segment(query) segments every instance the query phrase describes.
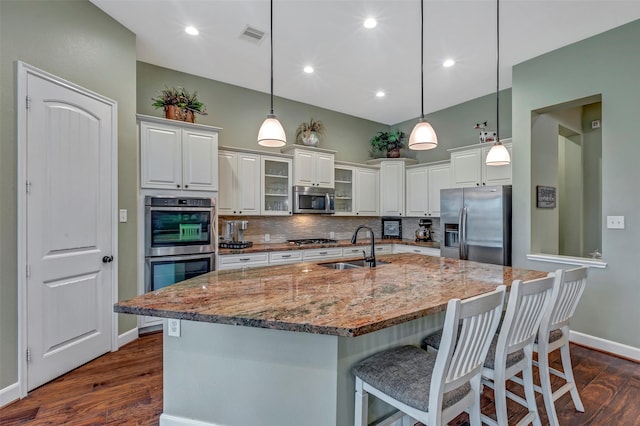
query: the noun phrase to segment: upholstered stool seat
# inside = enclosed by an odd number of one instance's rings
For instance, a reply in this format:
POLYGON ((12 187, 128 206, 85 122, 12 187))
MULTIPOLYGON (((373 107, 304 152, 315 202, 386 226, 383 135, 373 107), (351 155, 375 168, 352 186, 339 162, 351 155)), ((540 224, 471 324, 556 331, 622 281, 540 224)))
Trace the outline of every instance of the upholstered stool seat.
MULTIPOLYGON (((364 381, 397 400, 422 411, 428 410, 430 388, 432 375, 437 355, 414 346, 407 345, 378 353, 366 359, 353 368, 353 373, 364 381)), ((458 388, 444 394, 442 404, 446 408, 456 403, 471 391, 471 387, 467 382, 458 388)))

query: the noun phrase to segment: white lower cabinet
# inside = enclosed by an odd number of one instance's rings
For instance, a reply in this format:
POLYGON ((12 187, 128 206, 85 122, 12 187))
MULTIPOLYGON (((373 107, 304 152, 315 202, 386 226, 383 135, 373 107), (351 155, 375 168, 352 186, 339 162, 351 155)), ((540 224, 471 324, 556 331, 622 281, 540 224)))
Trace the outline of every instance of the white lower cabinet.
POLYGON ((290 250, 288 251, 278 251, 269 253, 269 264, 272 265, 284 264, 302 262, 302 251, 298 250, 290 250))
MULTIPOLYGON (((347 257, 362 256, 363 250, 368 256, 370 253, 370 245, 359 245, 361 246, 347 247, 343 248, 343 257, 347 257)), ((393 245, 389 244, 384 244, 380 245, 376 245, 375 250, 376 254, 389 254, 393 253, 393 245)))
POLYGON ((240 269, 241 268, 250 267, 265 266, 269 264, 269 252, 257 252, 259 253, 241 254, 220 255, 218 258, 218 270, 240 269))
POLYGON ((410 245, 396 244, 394 248, 394 253, 411 253, 423 255, 427 255, 439 257, 440 255, 440 250, 436 248, 415 246, 410 245))
POLYGON ((330 259, 335 258, 339 258, 343 256, 342 252, 342 248, 337 247, 335 248, 330 248, 310 249, 302 251, 302 257, 303 261, 312 261, 330 259))

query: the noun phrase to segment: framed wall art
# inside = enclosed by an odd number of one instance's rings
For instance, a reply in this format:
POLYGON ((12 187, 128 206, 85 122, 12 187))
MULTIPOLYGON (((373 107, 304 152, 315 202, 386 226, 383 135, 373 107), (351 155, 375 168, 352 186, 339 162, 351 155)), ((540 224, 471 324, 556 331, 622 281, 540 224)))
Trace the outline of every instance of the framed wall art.
POLYGON ((537 208, 556 208, 556 187, 544 186, 539 185, 536 187, 537 191, 537 208))

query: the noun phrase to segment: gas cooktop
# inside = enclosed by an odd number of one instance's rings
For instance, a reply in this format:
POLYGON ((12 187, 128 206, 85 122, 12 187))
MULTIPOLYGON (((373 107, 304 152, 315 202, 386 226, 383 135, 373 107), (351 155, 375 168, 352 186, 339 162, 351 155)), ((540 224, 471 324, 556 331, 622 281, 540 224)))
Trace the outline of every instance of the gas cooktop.
POLYGON ((318 238, 310 238, 308 239, 299 239, 287 240, 288 243, 298 245, 323 244, 328 244, 337 243, 337 240, 332 239, 318 238))

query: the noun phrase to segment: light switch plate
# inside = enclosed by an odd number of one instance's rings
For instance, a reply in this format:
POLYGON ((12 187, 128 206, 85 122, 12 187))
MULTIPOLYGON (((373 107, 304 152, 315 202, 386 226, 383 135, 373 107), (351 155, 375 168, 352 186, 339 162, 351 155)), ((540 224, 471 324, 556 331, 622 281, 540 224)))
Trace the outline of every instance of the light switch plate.
POLYGON ((128 222, 127 221, 127 210, 125 209, 120 209, 119 212, 119 222, 124 223, 128 222))
POLYGON ((607 216, 607 229, 624 229, 624 216, 607 216))

